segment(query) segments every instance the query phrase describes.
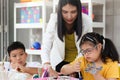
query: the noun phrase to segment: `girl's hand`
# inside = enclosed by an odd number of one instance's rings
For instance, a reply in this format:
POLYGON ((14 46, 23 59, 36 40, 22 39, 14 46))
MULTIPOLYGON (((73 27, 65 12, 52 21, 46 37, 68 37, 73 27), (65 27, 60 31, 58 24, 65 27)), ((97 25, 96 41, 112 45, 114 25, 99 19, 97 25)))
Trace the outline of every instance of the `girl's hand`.
POLYGON ((72 72, 80 72, 80 66, 81 62, 77 62, 73 65, 73 69, 74 71, 72 72))

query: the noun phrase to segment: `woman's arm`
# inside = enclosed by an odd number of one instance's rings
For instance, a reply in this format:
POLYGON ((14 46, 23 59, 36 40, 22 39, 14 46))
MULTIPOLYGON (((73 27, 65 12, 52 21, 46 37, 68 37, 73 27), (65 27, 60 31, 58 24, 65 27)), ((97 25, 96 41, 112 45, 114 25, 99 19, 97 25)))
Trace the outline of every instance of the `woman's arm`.
POLYGON ((49 66, 51 65, 50 60, 50 52, 52 48, 55 35, 55 34, 57 31, 57 25, 56 27, 57 19, 57 14, 56 13, 52 13, 50 17, 50 19, 47 25, 46 31, 43 38, 43 43, 41 52, 41 56, 42 64, 46 66, 46 64, 49 69, 50 75, 51 76, 58 76, 57 72, 51 68, 53 67, 49 66))
POLYGON ((50 52, 52 48, 55 34, 56 32, 56 27, 57 19, 57 15, 54 13, 52 13, 50 17, 50 19, 47 25, 46 32, 44 34, 42 46, 41 52, 41 56, 42 64, 50 64, 50 52))

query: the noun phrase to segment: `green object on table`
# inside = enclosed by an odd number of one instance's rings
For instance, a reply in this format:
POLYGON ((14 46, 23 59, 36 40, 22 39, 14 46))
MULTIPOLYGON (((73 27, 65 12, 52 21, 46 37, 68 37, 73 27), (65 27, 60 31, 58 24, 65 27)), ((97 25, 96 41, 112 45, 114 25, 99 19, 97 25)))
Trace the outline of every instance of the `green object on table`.
POLYGON ((33 77, 33 79, 38 78, 39 78, 39 74, 34 74, 33 77))

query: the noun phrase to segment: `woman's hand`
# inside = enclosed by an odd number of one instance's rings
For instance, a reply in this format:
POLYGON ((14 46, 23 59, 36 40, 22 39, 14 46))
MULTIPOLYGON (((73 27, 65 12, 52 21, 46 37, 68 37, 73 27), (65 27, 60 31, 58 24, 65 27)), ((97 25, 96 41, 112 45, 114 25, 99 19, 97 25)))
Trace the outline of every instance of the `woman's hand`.
POLYGON ((53 76, 57 77, 58 76, 58 72, 56 72, 56 71, 51 68, 53 67, 49 67, 49 76, 53 76))
POLYGON ((56 76, 57 77, 58 76, 58 72, 55 71, 50 64, 44 64, 43 68, 44 67, 46 69, 48 69, 49 75, 50 76, 56 76))

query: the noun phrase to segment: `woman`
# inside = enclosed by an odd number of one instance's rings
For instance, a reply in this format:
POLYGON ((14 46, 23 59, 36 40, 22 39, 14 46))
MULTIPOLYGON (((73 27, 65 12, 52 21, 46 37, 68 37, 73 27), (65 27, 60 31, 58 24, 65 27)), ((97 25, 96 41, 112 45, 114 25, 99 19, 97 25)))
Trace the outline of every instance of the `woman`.
POLYGON ((79 50, 80 52, 79 45, 79 44, 81 36, 87 32, 93 31, 92 30, 91 22, 92 20, 87 15, 83 14, 82 15, 81 8, 81 4, 80 0, 59 0, 58 9, 58 10, 57 14, 53 13, 52 15, 51 13, 51 17, 47 26, 46 32, 43 39, 42 53, 41 55, 42 63, 46 65, 53 65, 51 66, 55 69, 56 65, 57 67, 57 71, 59 72, 61 68, 64 64, 68 63, 74 60, 78 54, 79 50))
POLYGON ((101 35, 97 33, 91 32, 93 33, 88 33, 83 36, 80 43, 81 52, 83 55, 83 57, 80 57, 76 59, 76 60, 69 64, 63 66, 61 70, 61 73, 66 74, 70 74, 74 72, 79 72, 81 71, 83 79, 84 80, 117 80, 119 77, 119 70, 118 66, 119 56, 114 44, 113 43, 110 39, 106 38, 105 38, 101 35))

